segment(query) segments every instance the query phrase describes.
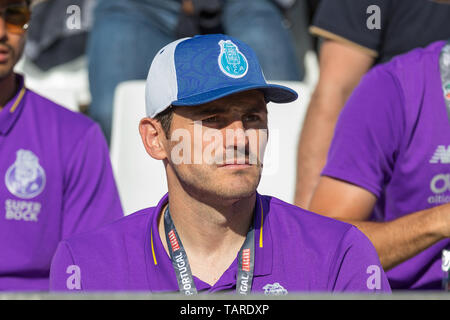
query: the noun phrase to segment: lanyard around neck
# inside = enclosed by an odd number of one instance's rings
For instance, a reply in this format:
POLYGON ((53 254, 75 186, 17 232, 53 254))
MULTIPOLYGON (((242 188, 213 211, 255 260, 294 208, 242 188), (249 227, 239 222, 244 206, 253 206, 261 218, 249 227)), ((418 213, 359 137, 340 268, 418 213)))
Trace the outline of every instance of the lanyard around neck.
MULTIPOLYGON (((197 290, 194 282, 187 255, 175 227, 170 214, 168 206, 164 213, 164 221, 166 240, 172 263, 177 279, 180 292, 186 295, 190 295, 197 294, 197 290)), ((238 271, 236 285, 236 293, 240 295, 248 295, 251 291, 253 277, 255 248, 254 241, 254 227, 252 223, 245 240, 238 254, 238 271)))
POLYGON ((444 99, 446 104, 447 114, 450 122, 450 39, 446 44, 442 49, 439 60, 439 65, 441 77, 443 93, 444 93, 444 99))

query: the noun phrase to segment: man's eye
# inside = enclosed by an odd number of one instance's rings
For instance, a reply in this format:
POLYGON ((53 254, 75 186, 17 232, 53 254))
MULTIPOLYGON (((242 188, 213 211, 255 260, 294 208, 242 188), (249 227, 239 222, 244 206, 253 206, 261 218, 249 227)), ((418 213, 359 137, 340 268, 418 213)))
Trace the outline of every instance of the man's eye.
POLYGON ((214 117, 210 117, 202 120, 204 122, 217 122, 219 120, 217 116, 212 116, 214 117))
POLYGON ((261 120, 261 117, 258 115, 254 114, 252 115, 248 115, 244 117, 245 121, 257 121, 261 120))

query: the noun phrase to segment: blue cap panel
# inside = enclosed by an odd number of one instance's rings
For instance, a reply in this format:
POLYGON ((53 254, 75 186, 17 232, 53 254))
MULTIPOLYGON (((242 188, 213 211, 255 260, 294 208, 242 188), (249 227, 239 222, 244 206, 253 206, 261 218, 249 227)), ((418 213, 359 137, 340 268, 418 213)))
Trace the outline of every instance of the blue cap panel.
POLYGON ((178 100, 182 100, 194 96, 226 87, 244 86, 248 84, 266 86, 257 58, 252 50, 245 44, 233 38, 218 34, 212 35, 197 36, 187 40, 180 42, 175 50, 175 67, 177 74, 178 96, 178 100))

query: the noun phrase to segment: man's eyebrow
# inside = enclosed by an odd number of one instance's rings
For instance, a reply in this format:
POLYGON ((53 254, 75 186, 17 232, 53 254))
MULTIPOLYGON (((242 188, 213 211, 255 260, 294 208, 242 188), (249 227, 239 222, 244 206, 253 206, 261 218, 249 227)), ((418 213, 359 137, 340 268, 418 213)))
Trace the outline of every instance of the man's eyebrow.
POLYGON ((195 108, 194 106, 192 111, 195 116, 199 116, 212 114, 221 113, 225 113, 228 109, 228 107, 226 106, 211 106, 207 107, 205 107, 195 108))
POLYGON ((262 112, 267 113, 267 107, 265 104, 263 108, 262 105, 253 105, 255 106, 251 106, 245 111, 248 113, 257 113, 262 112))
MULTIPOLYGON (((231 106, 225 106, 221 105, 223 106, 213 106, 197 108, 197 109, 193 108, 193 114, 196 116, 201 116, 205 115, 216 114, 225 113, 230 110, 231 106)), ((249 113, 256 113, 263 112, 267 113, 267 109, 264 105, 264 107, 258 103, 254 103, 256 104, 250 105, 243 110, 244 112, 249 113)))

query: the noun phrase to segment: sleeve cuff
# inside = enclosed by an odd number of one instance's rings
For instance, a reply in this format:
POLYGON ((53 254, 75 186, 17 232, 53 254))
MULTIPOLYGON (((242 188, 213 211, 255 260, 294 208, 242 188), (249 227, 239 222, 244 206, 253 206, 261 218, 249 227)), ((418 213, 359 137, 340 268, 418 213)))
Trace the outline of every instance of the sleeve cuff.
POLYGON ((380 197, 382 191, 379 186, 363 178, 357 177, 351 175, 347 172, 343 172, 339 170, 335 170, 325 169, 320 175, 336 179, 355 185, 364 189, 374 194, 377 199, 380 197))
POLYGON ((311 34, 328 40, 332 40, 351 46, 360 51, 376 59, 379 55, 377 51, 361 45, 346 38, 342 36, 329 31, 319 27, 312 25, 314 26, 310 26, 309 31, 311 34))

